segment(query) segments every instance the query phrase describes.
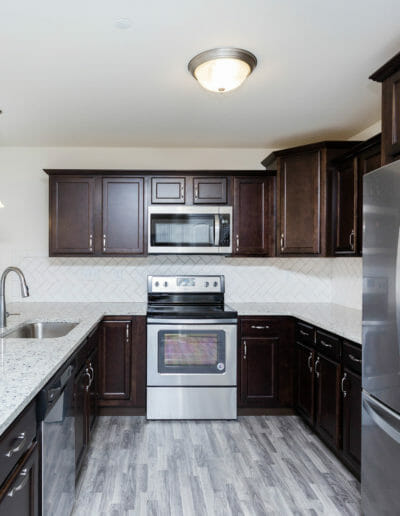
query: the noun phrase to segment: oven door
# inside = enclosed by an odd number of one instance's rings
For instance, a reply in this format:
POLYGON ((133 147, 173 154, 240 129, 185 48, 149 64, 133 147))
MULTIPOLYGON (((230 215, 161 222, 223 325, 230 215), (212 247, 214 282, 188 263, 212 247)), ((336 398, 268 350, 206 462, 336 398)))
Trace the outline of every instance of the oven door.
POLYGON ((204 320, 186 324, 147 324, 147 386, 236 386, 237 381, 236 362, 236 342, 237 328, 236 324, 204 324, 204 320))

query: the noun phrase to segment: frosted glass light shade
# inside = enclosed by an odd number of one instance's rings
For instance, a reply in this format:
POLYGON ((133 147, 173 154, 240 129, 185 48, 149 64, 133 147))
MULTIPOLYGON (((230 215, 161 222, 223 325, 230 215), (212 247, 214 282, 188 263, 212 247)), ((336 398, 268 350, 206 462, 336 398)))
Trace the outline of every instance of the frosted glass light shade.
POLYGON ((256 66, 257 61, 254 55, 247 51, 242 49, 228 48, 218 48, 203 52, 194 57, 189 63, 188 68, 192 74, 205 89, 215 92, 222 93, 232 90, 240 86, 256 66))
POLYGON ((0 208, 4 208, 5 207, 3 203, 0 201, 0 208))

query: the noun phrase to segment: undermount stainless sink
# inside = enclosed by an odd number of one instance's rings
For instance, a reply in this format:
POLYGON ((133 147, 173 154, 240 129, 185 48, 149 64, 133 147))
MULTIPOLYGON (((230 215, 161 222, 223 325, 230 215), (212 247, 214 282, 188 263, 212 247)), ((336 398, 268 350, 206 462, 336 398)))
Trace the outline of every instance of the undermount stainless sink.
POLYGON ((80 323, 62 322, 35 322, 25 324, 4 336, 4 338, 32 338, 36 339, 64 337, 67 334, 80 323))

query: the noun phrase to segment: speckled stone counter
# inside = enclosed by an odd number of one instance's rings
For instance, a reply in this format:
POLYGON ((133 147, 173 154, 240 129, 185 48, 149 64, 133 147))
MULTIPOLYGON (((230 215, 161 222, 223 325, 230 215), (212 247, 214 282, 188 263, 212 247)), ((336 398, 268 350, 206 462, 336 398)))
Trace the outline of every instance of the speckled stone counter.
MULTIPOLYGON (((0 337, 0 435, 7 428, 79 346, 104 315, 146 315, 146 303, 42 303, 24 302, 22 303, 10 303, 7 308, 10 313, 17 313, 21 315, 11 315, 7 322, 8 326, 3 334, 26 322, 43 321, 66 321, 80 323, 65 337, 53 339, 7 339, 0 337)), ((361 311, 333 304, 285 303, 233 303, 228 303, 241 315, 286 315, 293 316, 361 344, 361 311)))
POLYGON ((44 321, 57 321, 80 322, 77 326, 64 337, 53 339, 8 339, 0 337, 0 435, 4 431, 45 385, 48 381, 79 346, 104 315, 146 315, 146 303, 27 303, 10 303, 6 309, 11 313, 17 313, 21 315, 11 315, 7 321, 7 329, 3 331, 1 336, 25 322, 44 321))
POLYGON ((229 305, 238 311, 239 315, 283 315, 292 316, 331 332, 350 340, 361 344, 362 340, 362 312, 359 310, 329 303, 229 303, 229 305))

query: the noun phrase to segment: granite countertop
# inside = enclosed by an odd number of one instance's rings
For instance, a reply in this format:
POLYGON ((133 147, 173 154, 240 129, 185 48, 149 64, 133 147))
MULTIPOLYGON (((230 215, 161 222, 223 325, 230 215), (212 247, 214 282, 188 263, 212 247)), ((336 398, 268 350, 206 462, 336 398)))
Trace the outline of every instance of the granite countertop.
MULTIPOLYGON (((35 397, 57 371, 79 346, 92 330, 105 315, 146 315, 146 303, 51 303, 22 302, 8 304, 8 311, 20 315, 11 315, 7 321, 7 329, 2 332, 4 334, 26 322, 43 321, 57 321, 80 322, 66 337, 52 339, 7 339, 0 337, 0 435, 35 397)), ((361 343, 361 311, 333 304, 283 303, 228 303, 241 315, 288 315, 293 316, 337 334, 350 340, 361 343)))

